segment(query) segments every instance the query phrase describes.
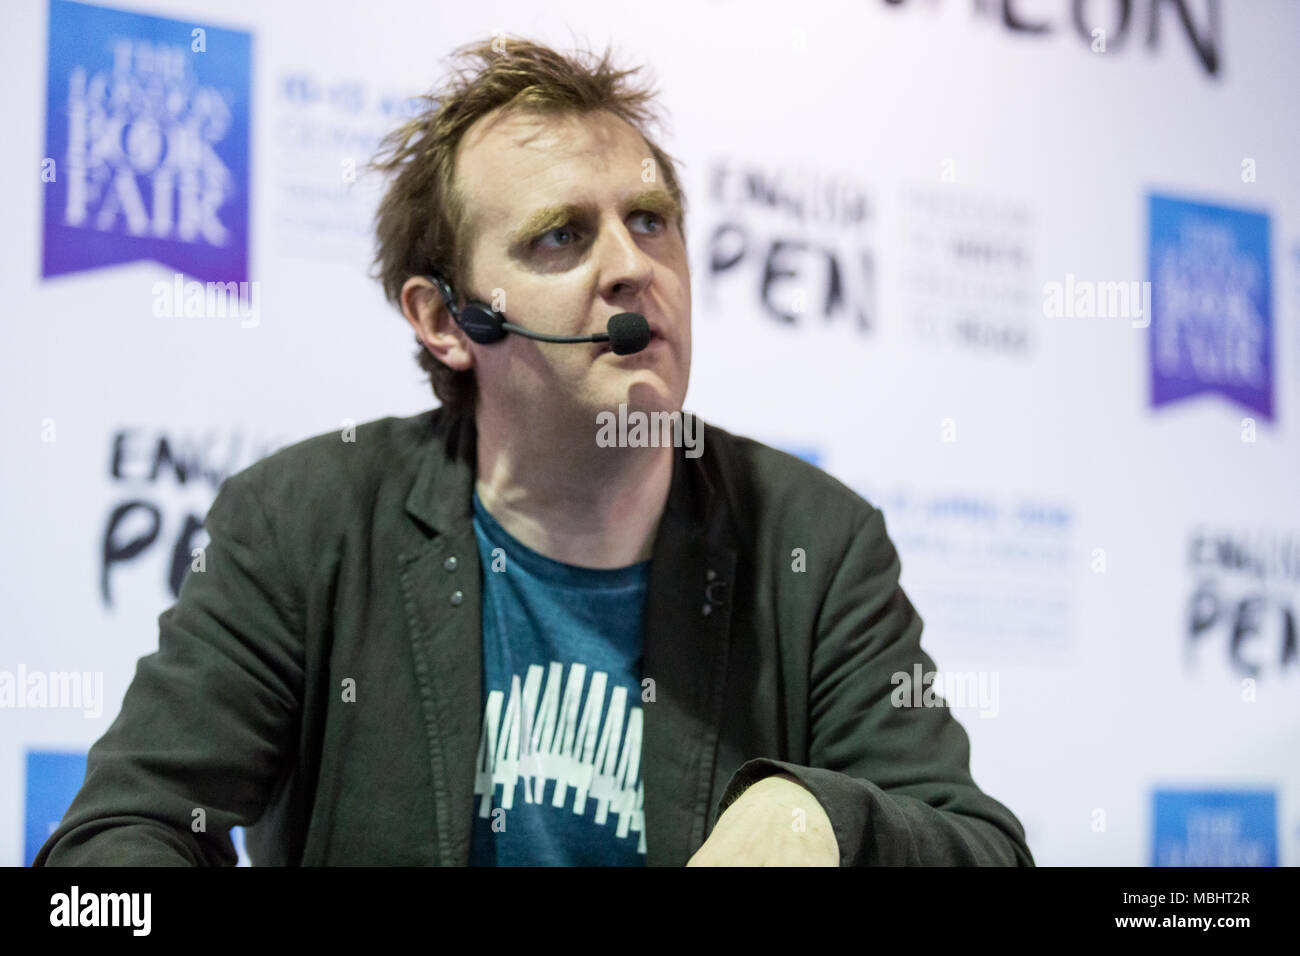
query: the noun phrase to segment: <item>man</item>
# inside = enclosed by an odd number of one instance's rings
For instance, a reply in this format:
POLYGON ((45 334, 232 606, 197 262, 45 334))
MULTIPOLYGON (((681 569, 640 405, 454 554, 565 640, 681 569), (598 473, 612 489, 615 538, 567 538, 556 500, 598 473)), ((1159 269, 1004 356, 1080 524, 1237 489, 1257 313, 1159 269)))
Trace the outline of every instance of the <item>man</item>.
POLYGON ((599 438, 607 417, 681 413, 691 365, 691 304, 682 194, 672 162, 642 131, 650 93, 630 87, 627 73, 518 40, 462 50, 476 62, 393 137, 381 168, 395 176, 377 216, 380 278, 413 327, 442 408, 408 419, 385 419, 287 448, 225 482, 208 516, 207 571, 188 576, 177 603, 160 617, 160 651, 143 659, 116 722, 90 752, 85 785, 36 864, 234 862, 228 828, 245 824, 254 863, 784 865, 1033 864, 1019 821, 969 778, 967 735, 943 707, 895 707, 895 675, 935 669, 919 645, 921 620, 898 586, 900 566, 879 511, 811 465, 711 426, 696 443, 610 446, 599 438), (646 348, 621 355, 607 341, 557 345, 512 333, 493 343, 477 342, 462 323, 474 299, 533 333, 578 337, 602 332, 613 313, 641 313, 652 331, 646 348))

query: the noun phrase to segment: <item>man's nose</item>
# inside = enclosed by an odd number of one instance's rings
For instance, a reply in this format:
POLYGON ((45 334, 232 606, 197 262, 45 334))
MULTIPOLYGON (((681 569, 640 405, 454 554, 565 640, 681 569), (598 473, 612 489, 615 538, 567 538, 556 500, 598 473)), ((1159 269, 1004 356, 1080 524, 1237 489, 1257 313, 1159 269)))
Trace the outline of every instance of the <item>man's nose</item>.
POLYGON ((649 283, 653 275, 653 261, 641 247, 625 223, 620 221, 603 230, 597 252, 601 270, 601 281, 602 293, 610 300, 623 300, 636 298, 649 283))

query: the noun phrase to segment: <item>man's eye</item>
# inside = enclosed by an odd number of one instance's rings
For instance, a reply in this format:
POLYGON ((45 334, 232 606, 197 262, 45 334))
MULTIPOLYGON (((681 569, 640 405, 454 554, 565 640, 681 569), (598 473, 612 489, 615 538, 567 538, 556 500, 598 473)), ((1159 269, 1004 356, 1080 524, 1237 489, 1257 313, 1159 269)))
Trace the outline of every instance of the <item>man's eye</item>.
MULTIPOLYGON (((551 230, 538 237, 534 244, 540 247, 548 245, 545 240, 551 237, 568 237, 571 241, 573 238, 573 230, 566 226, 562 226, 551 230)), ((561 240, 554 245, 562 246, 570 244, 570 242, 561 240)))
MULTIPOLYGON (((573 244, 579 241, 579 237, 574 229, 568 226, 561 226, 548 231, 537 237, 532 244, 536 248, 562 248, 573 244)), ((642 210, 632 215, 648 219, 652 227, 646 230, 652 234, 658 234, 664 230, 665 224, 663 217, 656 213, 646 210, 642 210)))
POLYGON ((648 211, 639 211, 634 215, 645 217, 652 221, 656 227, 653 231, 657 232, 662 231, 664 225, 664 221, 662 217, 656 213, 648 211))

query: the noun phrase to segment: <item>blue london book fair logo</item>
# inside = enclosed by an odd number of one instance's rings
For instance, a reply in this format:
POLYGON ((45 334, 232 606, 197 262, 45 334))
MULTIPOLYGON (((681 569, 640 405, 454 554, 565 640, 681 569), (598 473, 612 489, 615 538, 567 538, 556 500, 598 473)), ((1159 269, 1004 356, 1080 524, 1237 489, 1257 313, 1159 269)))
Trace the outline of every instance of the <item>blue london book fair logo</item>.
POLYGON ((248 280, 250 79, 251 37, 249 33, 59 0, 50 0, 46 148, 43 168, 45 196, 42 276, 47 277, 148 259, 206 281, 236 282, 248 280))
POLYGON ((1153 408, 1203 393, 1217 393, 1272 421, 1274 414, 1274 370, 1269 229, 1268 215, 1154 195, 1149 197, 1149 269, 1152 292, 1150 338, 1151 399, 1153 408))
POLYGON ((1277 866, 1278 857, 1276 796, 1271 790, 1247 791, 1223 790, 1200 791, 1157 789, 1154 795, 1154 841, 1152 866, 1210 866, 1214 867, 1277 866))
POLYGON ((26 755, 26 796, 24 866, 31 866, 39 850, 56 828, 83 783, 86 766, 86 754, 82 752, 29 751, 26 755))

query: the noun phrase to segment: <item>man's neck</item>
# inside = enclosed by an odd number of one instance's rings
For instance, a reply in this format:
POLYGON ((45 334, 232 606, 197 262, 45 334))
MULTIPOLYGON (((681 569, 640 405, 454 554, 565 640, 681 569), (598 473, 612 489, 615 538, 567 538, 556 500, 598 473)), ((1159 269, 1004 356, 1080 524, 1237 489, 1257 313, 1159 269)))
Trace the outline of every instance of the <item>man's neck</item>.
POLYGON ((475 488, 484 507, 509 534, 528 547, 558 562, 591 568, 619 568, 650 559, 659 520, 666 505, 672 479, 673 455, 672 447, 602 448, 595 443, 595 428, 535 429, 502 426, 480 411, 477 417, 477 473, 475 488))

